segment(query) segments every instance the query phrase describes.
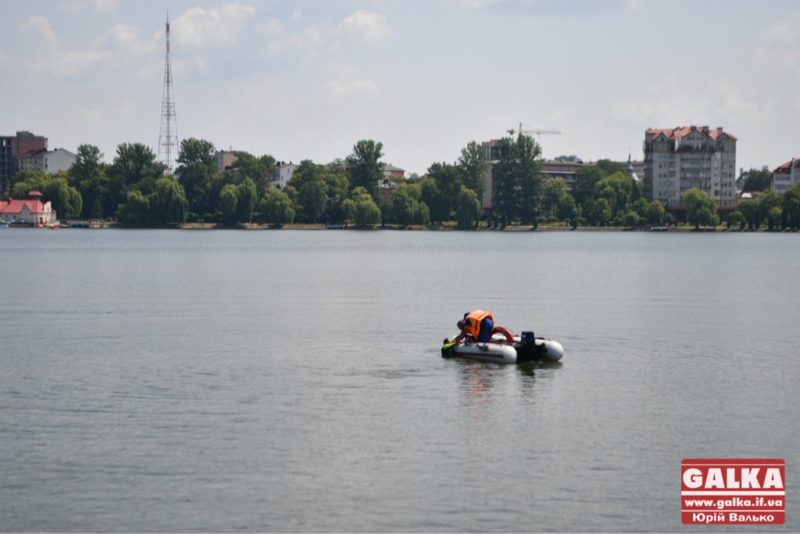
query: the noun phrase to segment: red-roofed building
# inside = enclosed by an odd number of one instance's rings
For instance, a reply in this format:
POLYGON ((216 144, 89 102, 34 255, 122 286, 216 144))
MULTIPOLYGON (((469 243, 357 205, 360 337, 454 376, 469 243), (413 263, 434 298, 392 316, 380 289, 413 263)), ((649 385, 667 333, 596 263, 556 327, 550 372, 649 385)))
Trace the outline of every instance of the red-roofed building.
POLYGON ((30 191, 28 200, 0 200, 0 222, 7 223, 19 223, 30 224, 34 226, 45 226, 53 224, 57 221, 57 213, 52 208, 51 201, 41 202, 42 193, 35 191, 30 191))
POLYGON ((800 159, 796 158, 792 158, 790 161, 785 163, 774 170, 772 174, 772 189, 779 194, 784 194, 788 188, 796 183, 800 182, 800 159))
POLYGON ((668 208, 680 209, 683 194, 689 189, 698 188, 714 198, 721 209, 734 209, 736 204, 735 171, 736 137, 726 132, 720 127, 712 130, 707 126, 690 126, 670 129, 649 128, 645 131, 644 150, 645 157, 644 168, 644 179, 645 191, 648 198, 658 200, 668 208))

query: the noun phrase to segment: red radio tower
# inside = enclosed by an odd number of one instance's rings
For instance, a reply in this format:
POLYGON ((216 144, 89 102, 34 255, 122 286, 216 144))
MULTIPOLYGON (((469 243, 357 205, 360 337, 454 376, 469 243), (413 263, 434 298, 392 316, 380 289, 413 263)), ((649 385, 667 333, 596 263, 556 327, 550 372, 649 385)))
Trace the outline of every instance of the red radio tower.
POLYGON ((166 165, 165 173, 172 174, 178 146, 175 106, 173 94, 173 82, 170 59, 170 23, 167 15, 166 27, 166 51, 162 94, 161 119, 158 147, 158 159, 166 165))

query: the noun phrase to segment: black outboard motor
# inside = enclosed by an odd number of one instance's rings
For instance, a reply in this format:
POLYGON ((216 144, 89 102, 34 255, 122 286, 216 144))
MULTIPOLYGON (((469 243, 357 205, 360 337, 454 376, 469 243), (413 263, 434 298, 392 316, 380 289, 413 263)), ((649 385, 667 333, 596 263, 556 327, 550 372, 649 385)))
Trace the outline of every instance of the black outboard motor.
POLYGON ((532 331, 523 331, 520 336, 521 338, 521 342, 522 344, 526 344, 528 343, 533 344, 535 343, 535 339, 534 332, 532 331))
POLYGON ((518 362, 522 362, 531 361, 539 357, 537 347, 535 341, 535 336, 533 331, 523 331, 520 335, 520 342, 516 344, 518 362))

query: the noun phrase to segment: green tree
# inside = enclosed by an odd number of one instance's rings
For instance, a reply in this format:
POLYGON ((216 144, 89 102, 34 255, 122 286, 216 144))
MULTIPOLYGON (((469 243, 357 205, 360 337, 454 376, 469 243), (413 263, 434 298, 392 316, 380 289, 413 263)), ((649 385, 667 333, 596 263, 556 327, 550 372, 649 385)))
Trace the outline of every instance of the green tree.
POLYGON ((738 209, 743 215, 749 230, 755 230, 759 229, 761 222, 761 213, 757 200, 747 199, 740 202, 738 209))
POLYGON ((298 192, 299 207, 303 217, 306 222, 314 223, 319 222, 326 209, 327 201, 327 186, 325 182, 321 180, 309 182, 302 185, 298 192))
POLYGON ((419 182, 421 194, 421 200, 429 207, 430 219, 433 224, 438 224, 449 219, 449 202, 446 196, 439 189, 434 178, 429 176, 419 182))
POLYGON ((584 203, 583 212, 588 224, 595 226, 606 226, 612 217, 612 210, 609 201, 605 198, 594 199, 590 198, 584 203))
POLYGON ((760 170, 752 168, 748 171, 747 170, 742 190, 744 192, 760 192, 770 189, 772 180, 772 172, 766 167, 762 167, 760 170))
POLYGON ((595 194, 597 198, 605 198, 609 203, 612 209, 612 218, 627 211, 632 200, 635 186, 633 178, 622 172, 616 172, 602 178, 595 183, 595 194))
POLYGON ((516 176, 520 191, 519 216, 523 224, 533 224, 534 228, 538 226, 538 217, 541 205, 542 178, 540 172, 541 148, 531 136, 519 135, 516 144, 516 176))
POLYGON ((366 188, 358 186, 351 192, 351 198, 348 204, 350 214, 357 227, 362 228, 372 228, 381 222, 381 211, 366 188))
POLYGON ((117 146, 117 154, 109 170, 109 174, 117 179, 123 190, 135 186, 144 192, 151 192, 156 180, 163 175, 165 168, 163 164, 157 161, 156 154, 148 147, 140 143, 123 143, 117 146))
POLYGON ((578 209, 577 204, 573 196, 568 192, 564 192, 559 199, 556 209, 556 215, 559 220, 574 222, 573 226, 575 226, 578 213, 578 209))
POLYGON ((575 185, 573 193, 576 201, 579 205, 583 205, 585 201, 593 196, 595 191, 595 184, 604 177, 604 173, 599 167, 592 165, 583 165, 576 170, 575 175, 575 185))
POLYGON ((531 137, 520 134, 515 141, 511 138, 502 138, 497 146, 499 158, 493 169, 493 175, 495 195, 494 210, 495 220, 503 227, 510 223, 515 217, 519 217, 523 223, 532 223, 536 225, 541 202, 540 147, 531 137))
POLYGON ((646 219, 649 224, 653 226, 657 226, 661 225, 664 221, 665 215, 665 209, 661 203, 657 199, 647 203, 647 208, 646 219))
POLYGON ((771 231, 779 229, 781 225, 782 217, 782 208, 779 206, 773 206, 767 211, 766 218, 769 230, 771 231))
MULTIPOLYGON (((774 208, 780 208, 783 203, 782 198, 773 191, 769 191, 760 196, 758 203, 761 221, 767 221, 768 227, 771 230, 775 229, 776 223, 774 216, 774 208), (772 211, 773 217, 769 218, 772 211)), ((780 224, 779 219, 777 224, 780 224)))
POLYGON ((383 176, 383 167, 381 163, 383 144, 372 140, 360 140, 354 145, 352 153, 346 159, 346 165, 349 177, 350 184, 352 188, 362 187, 369 192, 374 201, 378 199, 378 189, 379 183, 383 176))
POLYGON ((696 231, 701 225, 708 226, 717 226, 719 223, 719 217, 717 211, 716 202, 705 192, 697 188, 690 188, 683 196, 683 201, 687 208, 687 218, 690 224, 694 224, 696 231))
POLYGON ((618 173, 625 175, 627 174, 627 169, 626 165, 622 163, 616 162, 606 159, 600 159, 594 165, 606 176, 618 173))
POLYGON ((107 173, 107 166, 102 161, 103 155, 97 146, 87 144, 83 144, 78 147, 75 162, 69 171, 71 182, 81 194, 82 200, 82 208, 80 216, 87 218, 102 218, 115 215, 117 210, 120 197, 110 191, 110 180, 107 173))
POLYGON ((179 180, 185 191, 188 203, 188 209, 193 214, 192 218, 214 211, 216 207, 216 201, 214 195, 219 179, 216 170, 216 154, 214 145, 208 141, 194 138, 182 139, 177 160, 179 165, 176 170, 179 180))
POLYGON ((493 168, 493 186, 495 191, 494 200, 494 216, 497 223, 502 227, 507 226, 518 213, 518 199, 517 192, 518 184, 516 174, 516 153, 515 144, 511 138, 502 138, 497 146, 498 159, 493 168))
POLYGON ((154 190, 149 199, 151 219, 155 224, 180 224, 185 222, 188 204, 182 186, 174 179, 170 177, 162 177, 155 181, 154 190))
POLYGON ((487 165, 485 159, 485 153, 483 147, 475 141, 471 141, 461 150, 461 154, 457 164, 460 169, 463 180, 463 184, 476 193, 479 199, 483 195, 484 189, 484 176, 486 172, 487 165))
POLYGON ((463 177, 462 170, 459 166, 450 164, 443 162, 438 162, 431 165, 427 171, 427 175, 432 178, 439 194, 435 199, 428 198, 431 192, 429 188, 425 193, 424 197, 430 208, 432 220, 439 222, 452 219, 452 213, 456 199, 464 182, 463 177))
POLYGON ((783 219, 782 223, 784 228, 795 230, 800 229, 800 181, 788 188, 783 197, 782 215, 783 219))
POLYGON ((324 218, 328 223, 341 224, 346 220, 346 213, 343 204, 348 197, 349 189, 349 182, 344 167, 337 164, 329 167, 326 172, 325 181, 327 188, 327 200, 324 218))
POLYGON ((463 229, 474 228, 477 224, 481 215, 482 207, 477 194, 472 190, 462 185, 456 203, 456 214, 458 227, 463 229))
POLYGON ((121 205, 119 212, 119 220, 124 224, 131 226, 144 226, 150 223, 150 204, 149 199, 138 190, 132 190, 127 193, 125 203, 121 205))
POLYGON ((278 227, 286 224, 290 224, 294 221, 295 213, 294 205, 291 200, 285 192, 275 188, 270 187, 265 192, 260 203, 260 209, 262 221, 278 227))
POLYGON ((296 203, 299 218, 305 222, 315 223, 319 221, 325 212, 327 203, 328 185, 325 180, 325 170, 322 166, 315 164, 310 160, 303 160, 293 174, 288 184, 297 190, 296 203))
POLYGON ((250 178, 257 185, 257 193, 262 198, 266 190, 271 184, 272 179, 276 166, 276 161, 272 156, 268 155, 257 157, 247 152, 241 151, 235 152, 237 160, 233 163, 232 168, 239 176, 240 181, 250 178))
POLYGON ((236 224, 238 217, 238 187, 233 184, 227 184, 220 190, 220 206, 223 216, 223 222, 227 225, 232 225, 236 224))
POLYGON ((542 209, 550 218, 555 218, 557 207, 563 196, 568 191, 566 182, 563 178, 557 177, 559 178, 550 178, 545 181, 543 186, 542 209))
POLYGON ((640 221, 640 216, 634 211, 627 211, 622 218, 623 225, 627 227, 633 228, 639 225, 640 221))
POLYGON ((739 231, 744 228, 746 221, 744 215, 741 211, 737 210, 728 215, 727 222, 728 228, 734 227, 738 227, 739 231))
POLYGON ((238 195, 237 212, 237 216, 238 222, 243 222, 247 223, 252 221, 253 216, 257 200, 257 186, 253 179, 246 177, 238 186, 237 197, 238 195))
POLYGON ((405 226, 412 224, 427 225, 430 221, 430 214, 428 206, 421 199, 421 187, 417 184, 403 184, 395 189, 391 206, 389 210, 390 214, 390 220, 400 225, 405 226))

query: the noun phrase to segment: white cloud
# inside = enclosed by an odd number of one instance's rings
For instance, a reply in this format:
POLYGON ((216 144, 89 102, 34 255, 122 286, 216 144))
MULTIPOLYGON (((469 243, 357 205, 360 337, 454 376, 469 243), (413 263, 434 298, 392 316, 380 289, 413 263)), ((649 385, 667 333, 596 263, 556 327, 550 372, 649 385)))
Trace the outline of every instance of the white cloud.
POLYGON ((763 65, 768 65, 773 72, 784 72, 796 78, 800 77, 800 29, 800 10, 787 17, 773 26, 763 34, 762 43, 758 50, 759 61, 763 65))
POLYGON ((292 12, 291 19, 293 21, 299 21, 303 20, 304 16, 301 10, 295 10, 292 12))
POLYGON ((36 39, 36 43, 43 46, 33 59, 25 63, 29 68, 36 73, 53 76, 57 78, 65 78, 82 76, 99 64, 111 61, 113 55, 109 52, 98 48, 87 50, 69 50, 63 49, 58 38, 47 19, 35 16, 30 18, 22 25, 22 29, 36 39))
POLYGON ((61 2, 58 7, 61 11, 80 11, 92 9, 102 11, 116 9, 119 5, 119 0, 90 0, 86 1, 61 2))
POLYGON ((776 44, 787 46, 793 46, 800 47, 800 10, 787 17, 783 20, 769 29, 765 34, 765 39, 769 42, 776 44))
POLYGON ((389 27, 384 17, 377 13, 364 10, 360 10, 342 19, 339 24, 339 29, 357 39, 368 42, 378 41, 387 37, 391 32, 389 27))
POLYGON ((117 24, 102 38, 101 43, 104 45, 116 47, 138 54, 145 54, 157 52, 159 48, 159 40, 164 37, 160 32, 156 34, 149 40, 144 39, 139 28, 122 24, 117 24))
POLYGON ((58 78, 66 78, 79 77, 86 74, 92 69, 100 64, 110 62, 112 58, 111 53, 103 50, 74 50, 68 51, 60 52, 42 60, 33 66, 35 71, 46 74, 51 74, 58 78))
POLYGON ((225 4, 220 9, 207 9, 200 7, 190 8, 174 20, 172 27, 177 42, 188 47, 200 47, 226 45, 236 42, 241 32, 256 12, 255 7, 237 2, 225 4))
POLYGON ((652 127, 670 127, 707 124, 722 121, 735 123, 768 121, 772 115, 771 104, 758 97, 749 98, 744 90, 736 81, 723 78, 713 79, 703 84, 690 85, 674 77, 665 77, 643 89, 640 96, 615 102, 612 108, 612 116, 615 120, 638 125, 644 123, 652 127))
POLYGON ((280 35, 283 31, 283 25, 277 18, 271 18, 261 25, 260 29, 268 35, 280 35))
POLYGON ((644 0, 626 0, 626 4, 629 9, 634 11, 643 9, 645 7, 646 1, 644 0))
POLYGON ((0 63, 2 63, 8 56, 8 52, 7 54, 4 50, 0 49, 0 63))
POLYGON ((337 64, 329 67, 329 77, 324 86, 327 92, 338 97, 345 97, 357 95, 375 96, 378 92, 378 86, 372 79, 362 76, 356 68, 350 65, 342 64, 337 64))
POLYGON ((271 35, 272 38, 268 44, 268 48, 273 51, 289 48, 306 49, 315 49, 322 45, 323 39, 322 33, 317 26, 313 25, 299 31, 286 31, 285 33, 281 27, 280 34, 285 34, 285 37, 279 38, 275 35, 271 35))
POLYGON ((36 16, 32 16, 27 21, 22 24, 22 29, 39 37, 39 43, 51 48, 58 47, 59 41, 49 22, 46 18, 36 16))
POLYGON ((77 50, 63 53, 53 65, 53 72, 60 77, 71 77, 80 76, 102 63, 110 62, 112 56, 109 52, 101 50, 91 50, 85 51, 77 50))
POLYGON ((99 10, 106 10, 115 9, 119 4, 119 0, 92 0, 93 7, 99 10))

